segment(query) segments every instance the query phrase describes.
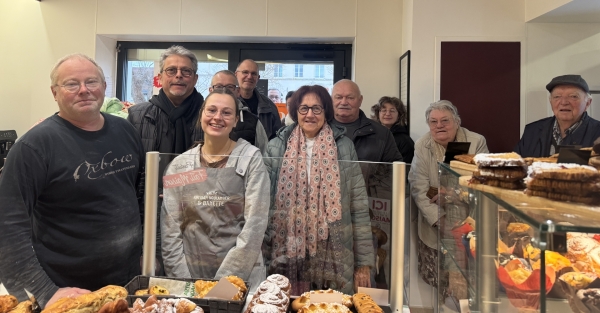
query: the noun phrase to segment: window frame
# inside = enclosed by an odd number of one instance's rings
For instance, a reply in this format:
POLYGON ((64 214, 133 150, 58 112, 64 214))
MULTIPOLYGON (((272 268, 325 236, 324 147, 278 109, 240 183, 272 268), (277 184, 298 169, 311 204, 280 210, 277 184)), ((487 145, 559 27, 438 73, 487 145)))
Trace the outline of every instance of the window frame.
POLYGON ((125 85, 127 78, 127 50, 132 49, 159 49, 164 50, 174 45, 181 45, 190 50, 228 50, 228 69, 234 71, 242 60, 251 58, 256 60, 267 59, 271 61, 300 62, 306 61, 315 62, 334 62, 333 82, 351 78, 352 44, 323 44, 275 43, 235 43, 213 42, 156 42, 134 41, 117 41, 116 93, 116 97, 122 99, 126 92, 125 85))

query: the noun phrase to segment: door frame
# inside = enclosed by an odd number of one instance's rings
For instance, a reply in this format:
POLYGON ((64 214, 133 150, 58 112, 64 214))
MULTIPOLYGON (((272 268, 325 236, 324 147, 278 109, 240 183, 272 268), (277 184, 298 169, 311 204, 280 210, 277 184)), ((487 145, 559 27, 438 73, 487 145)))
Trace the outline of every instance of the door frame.
POLYGON ((434 95, 435 102, 439 100, 440 93, 441 57, 441 46, 442 42, 520 42, 521 49, 520 62, 520 128, 519 133, 521 137, 527 121, 527 112, 526 97, 525 93, 526 89, 526 41, 525 37, 519 36, 465 36, 461 37, 455 36, 435 36, 434 67, 434 95))

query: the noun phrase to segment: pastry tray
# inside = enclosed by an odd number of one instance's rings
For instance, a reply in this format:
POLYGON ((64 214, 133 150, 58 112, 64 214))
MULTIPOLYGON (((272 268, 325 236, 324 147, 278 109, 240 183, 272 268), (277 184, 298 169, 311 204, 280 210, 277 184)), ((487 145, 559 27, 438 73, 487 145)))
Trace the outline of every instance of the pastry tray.
MULTIPOLYGON (((244 306, 248 292, 245 292, 243 298, 237 301, 231 300, 208 299, 184 297, 179 297, 172 295, 156 295, 157 299, 172 298, 185 298, 200 306, 205 312, 216 313, 241 313, 244 306)), ((128 296, 126 297, 129 307, 132 307, 136 299, 140 298, 145 302, 151 295, 135 295, 135 292, 140 289, 145 289, 149 288, 149 284, 150 276, 144 276, 140 275, 133 278, 128 284, 124 286, 128 292, 128 296)), ((214 279, 207 279, 199 278, 195 279, 187 278, 159 277, 160 278, 181 281, 194 282, 200 279, 207 281, 217 281, 214 279)), ((249 290, 249 286, 248 282, 245 282, 248 291, 249 290)))

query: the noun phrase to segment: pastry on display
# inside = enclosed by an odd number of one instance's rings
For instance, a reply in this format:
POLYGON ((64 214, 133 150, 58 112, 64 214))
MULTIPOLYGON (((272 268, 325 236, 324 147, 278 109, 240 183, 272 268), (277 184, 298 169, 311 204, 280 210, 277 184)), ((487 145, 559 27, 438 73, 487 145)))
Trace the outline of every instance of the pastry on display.
POLYGON ((33 306, 31 301, 30 300, 26 300, 21 302, 15 307, 11 310, 10 309, 9 313, 32 313, 33 311, 33 306))
POLYGON ((327 290, 315 290, 303 293, 300 297, 296 298, 292 303, 292 309, 295 311, 299 311, 299 309, 310 304, 311 303, 310 299, 311 295, 318 294, 330 293, 334 293, 341 294, 342 298, 342 304, 350 309, 352 306, 352 297, 335 290, 329 289, 327 290))
POLYGON ((576 289, 583 289, 588 287, 591 283, 597 279, 596 274, 591 273, 573 272, 569 272, 560 276, 559 279, 567 284, 567 285, 576 289))
POLYGON ((474 157, 474 162, 478 165, 478 170, 474 173, 469 183, 476 184, 480 184, 507 189, 522 189, 524 185, 522 180, 527 176, 526 163, 521 156, 513 152, 509 153, 501 153, 479 154, 474 157))
POLYGON ((289 280, 281 275, 275 274, 270 276, 264 281, 259 284, 252 298, 248 303, 249 303, 245 313, 260 313, 264 312, 273 313, 283 313, 287 312, 290 302, 289 290, 290 290, 289 280))
POLYGON ((576 296, 579 301, 588 309, 590 313, 600 313, 600 289, 596 288, 592 288, 588 289, 585 289, 577 291, 576 296))
POLYGON ((559 201, 577 202, 587 204, 593 204, 600 203, 600 172, 593 167, 585 165, 569 164, 560 163, 554 164, 535 162, 529 168, 529 174, 526 180, 527 187, 526 194, 532 196, 537 196, 559 201))
POLYGON ((4 295, 0 296, 0 313, 6 313, 11 310, 15 307, 17 306, 18 302, 17 298, 11 295, 4 295))
POLYGON ((148 295, 149 293, 149 289, 140 289, 135 291, 135 295, 148 295))
POLYGON ((202 308, 186 298, 164 298, 159 300, 155 295, 151 295, 145 302, 141 298, 136 299, 130 311, 132 313, 202 313, 204 312, 202 308))
POLYGON ((600 243, 591 237, 585 236, 578 236, 567 239, 567 252, 566 256, 578 270, 584 271, 600 273, 600 243))
POLYGON ((48 306, 41 313, 70 313, 93 312, 98 312, 103 305, 116 300, 123 299, 127 296, 127 290, 124 288, 119 286, 109 285, 91 293, 83 294, 74 298, 63 298, 48 306))
POLYGON ((166 288, 156 285, 155 286, 151 286, 148 290, 148 293, 151 295, 168 295, 170 294, 168 290, 166 288))
POLYGON ((557 163, 558 159, 557 157, 528 157, 524 158, 525 161, 528 166, 532 165, 535 162, 553 163, 557 163))
POLYGON ((475 154, 462 154, 460 155, 455 155, 454 158, 455 159, 462 162, 470 164, 475 164, 474 160, 475 154))
POLYGON ((98 313, 129 313, 129 309, 127 301, 123 299, 119 299, 114 301, 106 303, 106 304, 102 306, 98 313))
MULTIPOLYGON (((195 298, 204 298, 209 291, 217 285, 218 281, 212 281, 198 280, 194 283, 196 295, 195 298)), ((241 278, 232 275, 225 277, 228 281, 238 288, 238 293, 230 300, 238 301, 242 299, 247 290, 245 283, 241 278)))
POLYGON ((336 303, 314 303, 305 306, 299 309, 298 313, 351 313, 350 309, 344 305, 336 303))
POLYGON ((355 308, 358 313, 383 313, 382 308, 377 305, 372 298, 372 297, 364 293, 356 293, 352 298, 353 303, 355 308))

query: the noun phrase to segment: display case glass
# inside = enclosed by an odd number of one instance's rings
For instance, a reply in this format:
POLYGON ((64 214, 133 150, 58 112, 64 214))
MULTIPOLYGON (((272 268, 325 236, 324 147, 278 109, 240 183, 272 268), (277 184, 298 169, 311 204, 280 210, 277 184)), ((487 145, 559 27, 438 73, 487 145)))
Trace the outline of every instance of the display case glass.
MULTIPOLYGON (((246 230, 245 221, 252 218, 248 212, 256 212, 255 206, 263 207, 261 217, 268 225, 264 244, 257 246, 261 253, 248 280, 251 292, 271 271, 277 272, 277 261, 290 259, 285 250, 275 251, 275 246, 289 248, 289 231, 305 231, 308 239, 311 234, 309 226, 313 207, 328 214, 337 214, 319 206, 329 199, 339 198, 341 202, 340 219, 330 221, 330 215, 322 215, 327 222, 329 237, 321 237, 319 231, 315 235, 318 241, 335 240, 332 244, 317 243, 316 250, 331 254, 332 258, 322 257, 323 269, 332 269, 332 274, 323 271, 326 278, 321 286, 303 285, 302 277, 291 279, 299 290, 293 289, 292 294, 298 296, 304 291, 329 288, 354 293, 354 286, 348 283, 354 271, 342 270, 350 264, 365 259, 355 250, 369 248, 370 263, 375 264, 368 276, 372 288, 379 289, 375 293, 383 296, 377 302, 387 311, 397 302, 397 307, 402 307, 403 298, 395 295, 408 294, 408 281, 403 284, 405 263, 404 246, 398 244, 404 241, 403 226, 391 227, 400 215, 393 210, 397 205, 405 203, 405 178, 394 174, 394 169, 399 164, 337 160, 337 167, 328 159, 311 159, 305 162, 299 158, 271 158, 256 156, 207 156, 209 160, 223 160, 224 167, 212 167, 202 163, 197 150, 179 155, 158 153, 147 160, 147 168, 158 175, 145 183, 156 186, 155 196, 146 195, 146 200, 157 203, 156 214, 163 241, 155 248, 172 259, 187 260, 187 268, 194 267, 193 277, 213 277, 228 260, 231 247, 240 242, 238 235, 246 230), (319 178, 320 182, 309 188, 302 188, 303 183, 314 185, 307 179, 302 179, 306 173, 311 180, 319 178), (288 229, 288 235, 278 239, 275 229, 288 229), (251 177, 259 175, 261 171, 266 172, 267 179, 260 182, 251 177), (307 164, 308 171, 299 171, 293 180, 289 174, 307 164), (186 250, 184 246, 193 242, 199 247, 186 250), (257 200, 254 194, 261 190, 263 194, 257 200), (291 209, 283 208, 292 199, 291 209), (185 250, 185 259, 176 254, 185 250), (315 172, 315 167, 327 170, 315 172), (275 185, 269 182, 277 178, 275 185), (325 200, 317 202, 317 196, 325 200), (272 263, 263 264, 264 259, 272 263), (319 192, 326 188, 328 193, 319 192), (340 189, 341 195, 334 195, 340 189)), ((308 267, 307 273, 317 277, 315 267, 308 267)), ((307 239, 305 252, 309 254, 312 248, 307 239)), ((402 165, 404 174, 409 171, 402 165)), ((318 220, 322 213, 315 213, 318 220)), ((259 236, 262 243, 264 233, 259 236)), ((178 264, 164 264, 172 267, 178 264)), ((154 236, 145 234, 145 238, 154 236)))
POLYGON ((440 163, 439 231, 438 300, 439 312, 449 312, 468 309, 473 312, 598 312, 600 308, 600 281, 597 277, 600 273, 600 235, 600 207, 588 206, 575 203, 555 201, 525 195, 522 190, 507 190, 490 186, 469 184, 470 177, 445 164, 440 163))

